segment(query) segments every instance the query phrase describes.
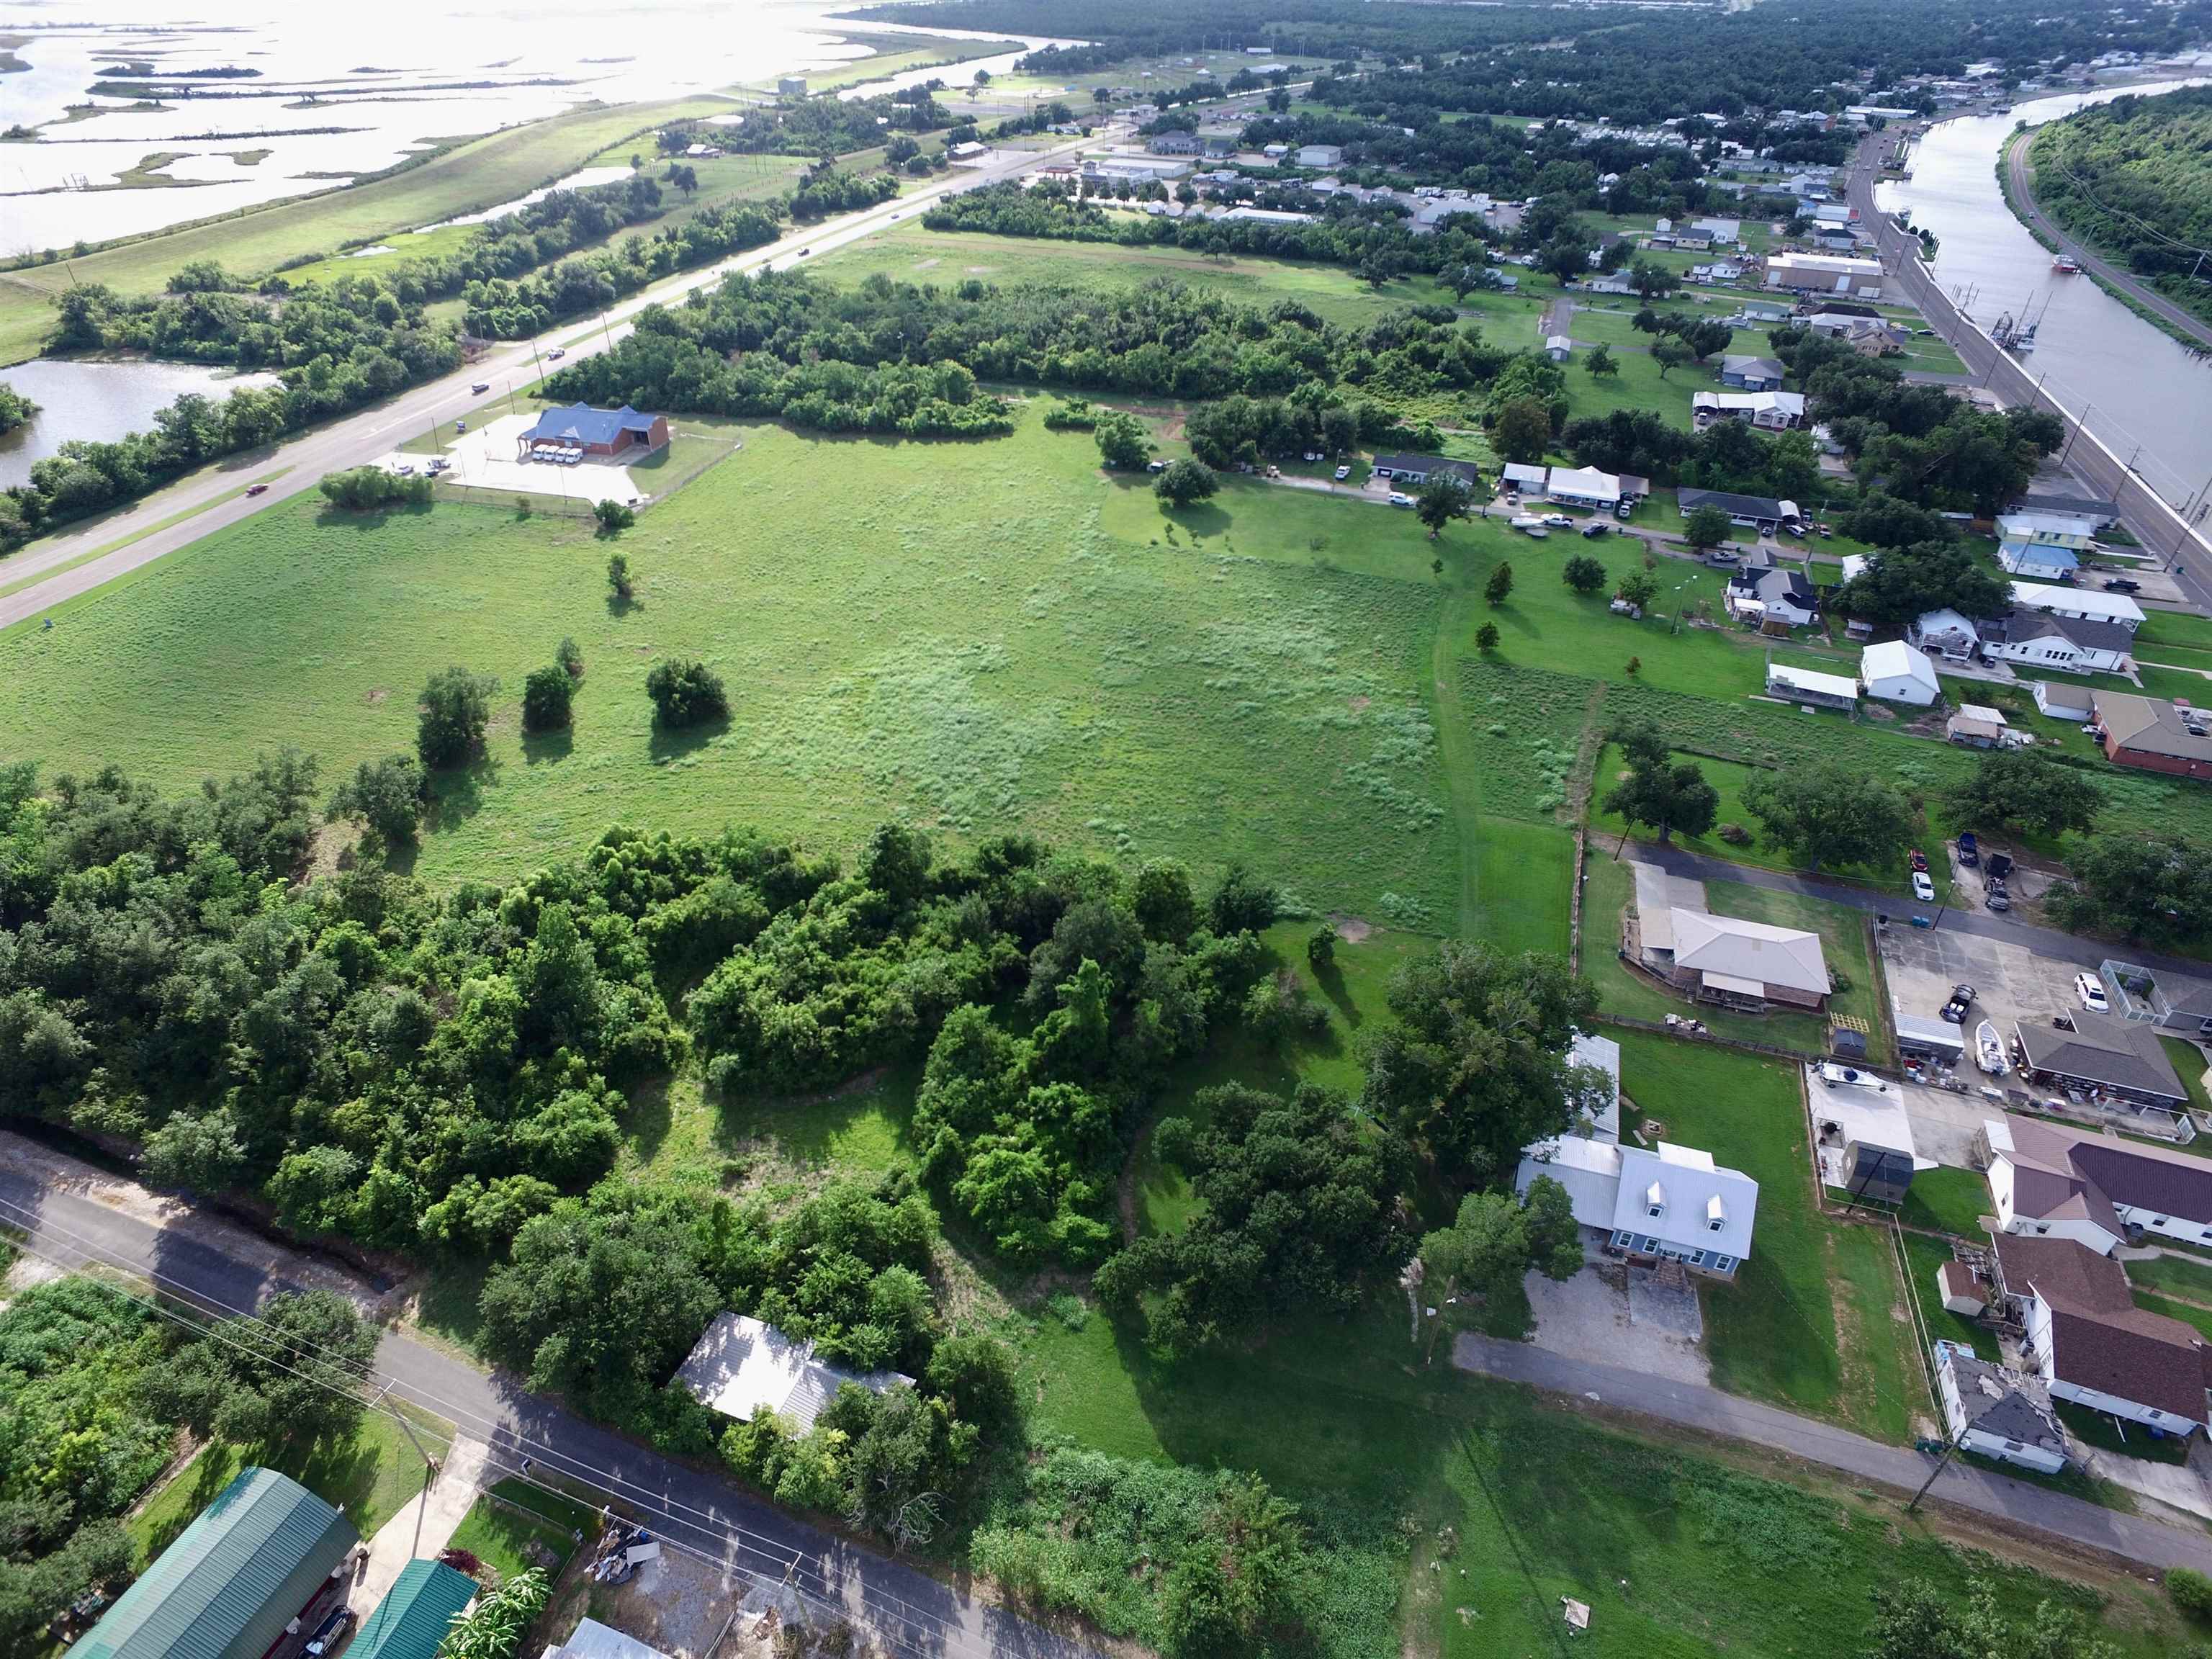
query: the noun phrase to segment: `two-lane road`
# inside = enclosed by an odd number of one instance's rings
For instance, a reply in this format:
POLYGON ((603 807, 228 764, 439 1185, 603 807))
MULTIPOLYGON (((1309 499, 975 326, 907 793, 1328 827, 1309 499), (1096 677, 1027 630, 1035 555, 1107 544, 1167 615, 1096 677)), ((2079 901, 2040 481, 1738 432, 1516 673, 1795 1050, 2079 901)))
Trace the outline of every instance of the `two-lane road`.
MULTIPOLYGON (((54 573, 0 599, 0 629, 26 620, 289 497, 315 489, 326 473, 375 460, 411 436, 465 416, 486 400, 471 385, 533 379, 540 372, 539 342, 506 344, 454 373, 282 442, 273 453, 242 458, 142 499, 126 515, 46 538, 33 550, 0 562, 0 586, 54 573), (131 520, 157 523, 179 514, 192 515, 93 559, 85 556, 130 534, 131 520), (258 496, 237 495, 240 482, 281 467, 288 469, 258 496)), ((666 278, 611 308, 601 328, 589 316, 569 319, 555 333, 591 332, 567 349, 571 362, 605 350, 630 332, 630 319, 648 306, 673 303, 732 273, 791 267, 918 216, 944 197, 1009 179, 1084 148, 1082 140, 1046 150, 1012 151, 920 195, 890 201, 793 231, 779 240, 704 268, 666 278)))

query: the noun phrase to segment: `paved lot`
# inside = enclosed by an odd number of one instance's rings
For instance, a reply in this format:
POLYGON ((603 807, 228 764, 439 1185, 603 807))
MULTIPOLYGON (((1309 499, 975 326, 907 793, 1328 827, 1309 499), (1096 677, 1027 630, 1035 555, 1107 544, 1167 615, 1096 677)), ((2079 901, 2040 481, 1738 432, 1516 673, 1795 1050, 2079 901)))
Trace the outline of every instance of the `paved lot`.
POLYGON ((2016 1023, 2043 1024, 2071 1005, 2071 969, 2009 942, 1943 927, 1917 929, 1893 923, 1882 933, 1881 948, 1896 1012, 1919 1018, 1936 1019, 1954 984, 1964 981, 1976 987, 1977 1000, 1968 1014, 1964 1034, 1971 1043, 1975 1025, 1986 1018, 2008 1041, 2016 1023))
POLYGON ((1980 1073, 1975 1073, 1976 1085, 1961 1094, 1923 1085, 1908 1084, 1897 1086, 1912 1133, 1916 1152, 1938 1164, 1954 1168, 1972 1169, 1971 1144, 1985 1119, 2002 1115, 2002 1106, 1978 1094, 1980 1073))
POLYGON ((1535 1322, 1534 1344, 1565 1358, 1628 1367, 1650 1376, 1702 1385, 1710 1378, 1710 1364, 1702 1348, 1702 1317, 1695 1291, 1654 1285, 1649 1274, 1627 1268, 1621 1262, 1596 1256, 1593 1255, 1583 1271, 1566 1281, 1554 1281, 1534 1272, 1528 1276, 1527 1291, 1535 1322))
MULTIPOLYGON (((459 483, 512 494, 534 494, 595 501, 609 499, 635 504, 647 493, 636 485, 626 468, 608 462, 584 461, 573 466, 516 460, 517 437, 536 423, 535 412, 503 416, 460 435, 447 430, 444 453, 454 464, 447 477, 459 483)), ((388 470, 404 465, 420 468, 424 458, 394 451, 379 463, 388 470)))

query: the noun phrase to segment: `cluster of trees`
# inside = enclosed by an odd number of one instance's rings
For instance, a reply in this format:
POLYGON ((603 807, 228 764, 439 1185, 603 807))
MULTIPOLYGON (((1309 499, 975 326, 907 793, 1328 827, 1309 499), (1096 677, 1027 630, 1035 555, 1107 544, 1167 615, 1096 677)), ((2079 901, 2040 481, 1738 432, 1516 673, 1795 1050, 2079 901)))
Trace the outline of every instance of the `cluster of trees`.
POLYGON ((40 405, 15 391, 3 382, 0 382, 0 434, 3 434, 26 424, 36 416, 40 405))
POLYGON ((434 479, 425 473, 403 477, 373 464, 325 476, 319 483, 319 492, 334 506, 349 511, 365 512, 398 505, 428 507, 434 500, 434 479))
POLYGON ((2039 131, 2033 143, 2036 200, 2071 232, 2123 259, 2131 270, 2201 313, 2204 308, 2195 252, 2212 238, 2212 186, 2204 160, 2212 136, 2212 89, 2197 86, 2152 96, 2130 95, 2082 110, 2039 131))
POLYGON ((866 98, 807 97, 778 103, 741 106, 741 118, 732 121, 679 123, 660 130, 657 140, 661 153, 679 155, 694 143, 705 143, 729 151, 818 157, 845 155, 884 144, 886 131, 896 137, 919 134, 946 126, 953 118, 934 95, 944 83, 934 82, 886 94, 866 98))
POLYGON ((1502 386, 1558 396, 1559 370, 1535 353, 1506 353, 1443 307, 1395 311, 1357 331, 1332 325, 1295 301, 1253 308, 1164 279, 1115 294, 1039 284, 1003 288, 970 279, 950 289, 896 283, 879 275, 848 291, 793 273, 735 278, 680 307, 642 312, 633 334, 613 350, 564 368, 550 383, 552 395, 750 416, 775 416, 824 429, 982 436, 1011 429, 1011 410, 975 388, 976 378, 1166 396, 1216 404, 1192 416, 1214 465, 1321 447, 1337 450, 1392 433, 1388 399, 1502 386))
POLYGON ((453 253, 406 260, 388 276, 388 284, 406 303, 461 294, 473 284, 518 278, 631 227, 656 218, 664 211, 661 185, 644 171, 635 171, 625 180, 585 188, 557 191, 479 225, 461 248, 453 253))
POLYGON ((1564 423, 1559 442, 1580 465, 1650 478, 1655 483, 1768 495, 1803 503, 1820 498, 1819 453, 1808 433, 1790 430, 1768 436, 1738 421, 1718 421, 1698 433, 1649 410, 1621 410, 1601 416, 1579 416, 1564 423))
POLYGON ((100 285, 75 286, 59 295, 55 351, 135 350, 276 372, 281 386, 240 389, 222 400, 191 392, 155 414, 154 428, 112 441, 75 440, 32 466, 30 482, 0 494, 0 551, 60 524, 118 504, 207 461, 251 448, 456 368, 461 355, 450 330, 432 324, 373 278, 348 278, 276 301, 209 284, 228 282, 220 271, 203 266, 179 274, 185 289, 155 296, 126 299, 100 285))

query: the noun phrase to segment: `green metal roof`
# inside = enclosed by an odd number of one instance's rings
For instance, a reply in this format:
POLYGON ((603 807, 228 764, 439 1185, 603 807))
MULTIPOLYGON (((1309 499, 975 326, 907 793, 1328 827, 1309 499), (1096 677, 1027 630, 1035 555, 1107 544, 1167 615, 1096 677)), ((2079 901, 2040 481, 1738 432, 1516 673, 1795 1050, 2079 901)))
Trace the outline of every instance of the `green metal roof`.
POLYGON ((346 1659, 433 1659, 448 1631, 452 1620, 478 1593, 474 1579, 438 1561, 418 1559, 407 1564, 373 1613, 365 1620, 347 1651, 346 1659))
POLYGON ((260 1659, 318 1587, 359 1540, 356 1528, 342 1514, 291 1480, 272 1470, 254 1466, 242 1470, 121 1596, 72 1651, 83 1659, 260 1659))

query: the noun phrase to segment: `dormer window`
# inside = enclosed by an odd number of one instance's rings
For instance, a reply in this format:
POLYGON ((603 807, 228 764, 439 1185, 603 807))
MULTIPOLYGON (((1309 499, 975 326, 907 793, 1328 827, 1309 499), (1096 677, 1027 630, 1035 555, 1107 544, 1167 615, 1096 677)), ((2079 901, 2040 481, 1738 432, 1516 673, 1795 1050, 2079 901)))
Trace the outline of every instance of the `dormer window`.
POLYGON ((1664 1195, 1662 1185, 1656 1181, 1649 1188, 1646 1194, 1647 1214, 1649 1218, 1656 1219, 1662 1217, 1664 1210, 1664 1195))
POLYGON ((1717 1233, 1723 1231, 1725 1224, 1725 1210, 1721 1196, 1717 1194, 1710 1197, 1706 1208, 1707 1224, 1709 1231, 1717 1233))

